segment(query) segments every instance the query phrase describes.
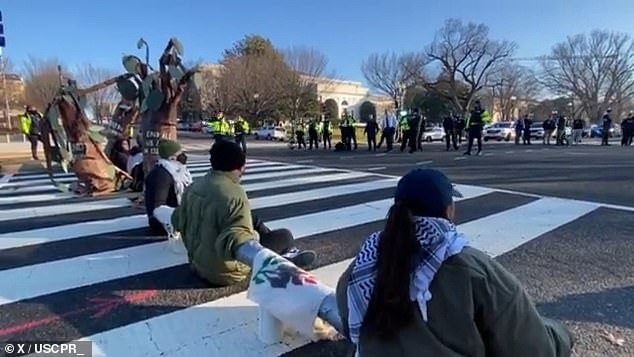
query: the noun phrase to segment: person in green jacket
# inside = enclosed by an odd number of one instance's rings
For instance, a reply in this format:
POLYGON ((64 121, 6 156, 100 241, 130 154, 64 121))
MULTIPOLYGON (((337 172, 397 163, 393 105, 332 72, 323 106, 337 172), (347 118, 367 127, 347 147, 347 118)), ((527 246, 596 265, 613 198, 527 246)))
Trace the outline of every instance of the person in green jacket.
POLYGON ((213 145, 210 151, 210 160, 212 168, 205 176, 196 180, 186 190, 182 197, 180 205, 176 208, 171 216, 171 223, 175 231, 179 232, 186 250, 191 268, 198 275, 214 285, 227 286, 243 281, 249 277, 250 267, 236 260, 235 253, 241 245, 255 241, 281 255, 300 267, 307 267, 315 261, 316 255, 314 251, 300 251, 294 247, 294 239, 292 233, 286 229, 270 230, 263 222, 253 215, 247 195, 239 180, 245 171, 246 157, 241 147, 233 141, 221 140, 213 145))
POLYGON ((31 152, 33 160, 39 160, 37 153, 38 142, 43 140, 41 136, 41 123, 43 116, 34 106, 28 105, 24 113, 20 117, 21 130, 24 135, 29 139, 31 146, 31 152))
POLYGON ((571 334, 565 325, 541 316, 517 279, 502 266, 483 252, 469 246, 467 239, 452 223, 455 212, 453 197, 460 196, 444 173, 431 169, 416 169, 404 176, 397 184, 394 203, 389 212, 385 227, 382 231, 372 234, 364 243, 359 253, 341 277, 337 287, 337 302, 343 332, 357 347, 357 356, 368 357, 380 356, 497 357, 570 357, 573 342, 571 334))

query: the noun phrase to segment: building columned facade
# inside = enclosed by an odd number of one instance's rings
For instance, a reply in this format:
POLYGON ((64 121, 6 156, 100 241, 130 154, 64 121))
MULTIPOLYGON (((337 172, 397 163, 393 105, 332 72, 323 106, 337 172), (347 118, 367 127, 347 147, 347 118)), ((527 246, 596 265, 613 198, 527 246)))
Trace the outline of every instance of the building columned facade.
MULTIPOLYGON (((372 94, 368 88, 364 86, 362 82, 343 80, 328 78, 319 78, 315 79, 317 88, 317 94, 322 104, 326 106, 327 110, 334 111, 339 119, 345 110, 359 120, 367 120, 368 114, 373 114, 376 118, 377 114, 381 116, 384 110, 393 108, 393 102, 390 97, 376 95, 372 94)), ((202 71, 208 73, 207 79, 212 80, 220 76, 222 69, 222 65, 218 64, 206 64, 201 66, 202 71)))

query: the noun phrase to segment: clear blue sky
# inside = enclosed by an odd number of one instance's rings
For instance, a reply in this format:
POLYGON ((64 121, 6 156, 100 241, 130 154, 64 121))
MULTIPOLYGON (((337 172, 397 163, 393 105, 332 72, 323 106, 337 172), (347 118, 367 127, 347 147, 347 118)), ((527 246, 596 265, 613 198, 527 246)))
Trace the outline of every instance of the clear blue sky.
POLYGON ((553 44, 570 35, 598 28, 634 33, 634 0, 534 0, 530 1, 510 0, 451 1, 395 0, 351 0, 345 1, 323 0, 180 0, 1 0, 0 9, 3 13, 7 43, 5 53, 18 68, 29 55, 60 58, 71 67, 88 62, 122 71, 120 60, 123 53, 142 53, 135 48, 138 38, 143 36, 150 44, 154 59, 170 37, 177 36, 185 46, 185 59, 216 62, 224 49, 246 34, 253 33, 269 37, 276 46, 303 45, 317 48, 328 56, 330 66, 340 78, 363 80, 359 64, 369 53, 390 50, 399 52, 423 48, 446 19, 452 17, 489 24, 492 38, 514 40, 520 45, 517 56, 528 57, 545 54, 553 44))

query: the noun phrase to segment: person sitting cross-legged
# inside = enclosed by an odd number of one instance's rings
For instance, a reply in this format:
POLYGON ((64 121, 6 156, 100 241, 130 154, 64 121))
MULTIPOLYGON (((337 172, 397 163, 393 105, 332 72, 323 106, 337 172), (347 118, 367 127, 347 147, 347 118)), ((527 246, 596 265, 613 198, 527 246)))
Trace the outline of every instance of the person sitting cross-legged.
POLYGON ((242 245, 254 240, 301 267, 311 266, 317 256, 314 251, 301 251, 294 247, 294 237, 288 229, 268 229, 264 223, 252 214, 250 204, 244 189, 240 184, 240 178, 245 173, 246 158, 242 149, 238 144, 228 141, 217 141, 210 150, 210 160, 212 168, 205 176, 198 179, 185 191, 180 205, 176 208, 171 216, 171 226, 179 233, 186 250, 191 268, 198 275, 212 284, 223 286, 230 285, 249 279, 250 267, 236 260, 236 250, 242 245))
POLYGON ((453 196, 461 196, 442 172, 431 169, 416 169, 401 178, 397 186, 393 205, 390 210, 384 229, 368 237, 357 256, 339 280, 336 293, 344 334, 357 346, 357 356, 368 357, 398 356, 489 357, 570 357, 573 343, 572 335, 564 324, 541 316, 518 280, 500 264, 483 252, 469 246, 467 239, 453 223, 455 208, 453 196))

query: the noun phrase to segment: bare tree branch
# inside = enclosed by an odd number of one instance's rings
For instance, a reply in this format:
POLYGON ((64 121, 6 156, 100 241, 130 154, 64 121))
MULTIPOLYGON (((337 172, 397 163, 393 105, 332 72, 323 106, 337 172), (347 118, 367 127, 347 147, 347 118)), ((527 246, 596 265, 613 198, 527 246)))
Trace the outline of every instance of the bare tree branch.
POLYGON ((372 54, 363 62, 361 67, 363 75, 370 86, 374 89, 389 96, 395 100, 398 100, 398 89, 413 83, 415 79, 423 76, 425 62, 420 55, 411 53, 409 54, 398 55, 392 52, 386 52, 381 54, 377 53, 372 54))
MULTIPOLYGON (((94 111, 95 118, 97 123, 101 123, 103 118, 109 116, 111 105, 117 101, 118 93, 115 87, 111 86, 87 94, 87 101, 94 111)), ((75 70, 75 77, 81 87, 89 87, 95 84, 103 82, 116 76, 117 74, 115 71, 105 68, 98 67, 91 64, 85 64, 75 70)))
POLYGON ((430 62, 438 64, 441 74, 438 81, 434 83, 428 83, 427 87, 431 90, 436 90, 439 85, 444 84, 449 88, 448 95, 457 109, 463 112, 467 111, 478 92, 489 84, 494 73, 499 70, 499 65, 512 55, 517 47, 515 43, 506 41, 496 41, 489 39, 489 28, 483 24, 464 23, 460 20, 450 18, 437 33, 435 39, 426 51, 430 62), (466 100, 461 99, 462 89, 465 83, 467 87, 466 100))
POLYGON ((327 87, 331 84, 328 79, 334 76, 326 73, 329 60, 323 53, 313 48, 299 47, 291 47, 282 52, 286 63, 289 67, 291 71, 288 77, 288 82, 286 85, 286 111, 289 117, 294 120, 302 117, 310 113, 318 110, 317 95, 317 86, 327 87))
POLYGON ((574 98, 579 104, 586 116, 591 120, 597 120, 608 106, 617 105, 617 116, 621 109, 621 104, 634 94, 634 63, 632 59, 634 55, 634 45, 630 36, 626 34, 596 30, 587 35, 581 34, 569 37, 564 41, 554 46, 549 57, 541 61, 542 73, 541 78, 544 86, 555 94, 563 95, 574 98))
POLYGON ((512 116, 514 107, 521 102, 532 101, 540 89, 540 84, 536 77, 534 72, 527 68, 510 62, 506 62, 501 65, 499 70, 492 74, 490 78, 496 85, 492 86, 490 92, 494 105, 502 114, 502 120, 510 120, 512 116))
POLYGON ((24 64, 25 87, 25 94, 27 103, 34 106, 40 110, 43 111, 59 90, 60 86, 60 82, 58 70, 58 66, 65 67, 60 60, 55 58, 47 59, 39 59, 34 57, 30 57, 24 64))

